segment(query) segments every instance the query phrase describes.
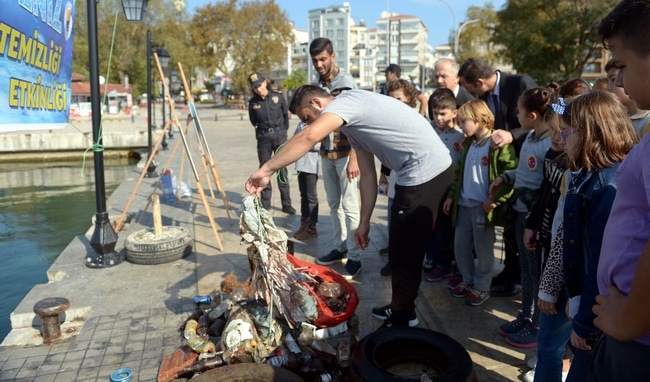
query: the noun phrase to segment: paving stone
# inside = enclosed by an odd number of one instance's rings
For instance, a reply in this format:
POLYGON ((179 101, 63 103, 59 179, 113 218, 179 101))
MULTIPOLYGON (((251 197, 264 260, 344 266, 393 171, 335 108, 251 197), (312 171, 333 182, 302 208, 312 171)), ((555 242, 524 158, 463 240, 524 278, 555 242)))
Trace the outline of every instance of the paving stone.
POLYGON ((44 375, 37 375, 33 380, 33 382, 53 382, 56 380, 57 376, 57 375, 55 372, 54 374, 44 375))
POLYGON ((76 381, 77 379, 77 371, 66 371, 59 373, 54 381, 55 382, 65 382, 76 381))

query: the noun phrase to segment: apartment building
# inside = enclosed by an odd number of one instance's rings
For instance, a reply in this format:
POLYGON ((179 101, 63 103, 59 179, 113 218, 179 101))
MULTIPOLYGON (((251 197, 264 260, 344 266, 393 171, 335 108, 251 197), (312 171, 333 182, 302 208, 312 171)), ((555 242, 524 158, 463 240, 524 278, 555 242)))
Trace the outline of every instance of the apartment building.
POLYGON ((391 63, 399 64, 402 69, 402 78, 410 78, 419 84, 422 78, 423 70, 427 61, 427 55, 431 54, 428 42, 428 30, 420 18, 414 16, 394 14, 388 14, 384 12, 380 18, 376 20, 377 56, 376 64, 377 72, 376 79, 381 82, 384 78, 383 71, 391 63))

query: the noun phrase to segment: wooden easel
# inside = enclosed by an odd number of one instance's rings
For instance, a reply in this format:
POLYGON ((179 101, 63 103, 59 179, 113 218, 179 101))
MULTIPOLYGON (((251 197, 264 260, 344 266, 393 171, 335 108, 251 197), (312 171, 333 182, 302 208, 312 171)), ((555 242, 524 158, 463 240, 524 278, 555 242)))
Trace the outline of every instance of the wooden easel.
MULTIPOLYGON (((223 251, 223 247, 218 233, 216 223, 213 217, 210 205, 207 200, 205 193, 201 184, 201 179, 191 156, 185 133, 182 128, 178 128, 184 146, 184 150, 187 154, 188 160, 192 168, 196 182, 198 191, 204 206, 218 245, 219 250, 223 251)), ((175 108, 171 96, 168 101, 172 118, 163 128, 163 131, 155 146, 154 153, 158 150, 163 138, 171 124, 175 122, 177 126, 180 126, 175 108)), ((117 232, 122 229, 127 212, 142 181, 145 175, 145 171, 143 171, 129 199, 119 220, 115 226, 117 232)), ((162 78, 164 78, 164 74, 157 54, 154 51, 153 55, 159 72, 162 78)), ((150 155, 144 168, 148 168, 154 156, 150 155)), ((167 84, 163 81, 164 90, 166 94, 170 94, 167 84)), ((177 142, 173 152, 174 153, 181 142, 177 142)), ((188 118, 188 123, 185 130, 189 127, 190 118, 188 118)), ((172 153, 167 164, 174 157, 172 153)), ((229 220, 231 218, 228 211, 229 220)))
MULTIPOLYGON (((232 226, 232 220, 230 214, 230 207, 227 197, 216 168, 216 163, 212 156, 201 124, 192 97, 190 102, 187 102, 197 137, 199 141, 200 154, 203 159, 204 167, 208 166, 211 170, 214 181, 222 197, 229 221, 232 226)), ((181 63, 179 61, 178 65, 186 95, 192 96, 191 90, 188 85, 181 63)), ((211 186, 210 189, 212 191, 211 186)))

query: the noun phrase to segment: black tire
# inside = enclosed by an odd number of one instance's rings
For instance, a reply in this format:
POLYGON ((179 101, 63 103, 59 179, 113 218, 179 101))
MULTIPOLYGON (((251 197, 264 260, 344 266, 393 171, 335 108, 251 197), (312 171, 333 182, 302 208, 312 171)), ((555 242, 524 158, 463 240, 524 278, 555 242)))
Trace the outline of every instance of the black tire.
POLYGON ((144 229, 133 233, 128 236, 125 243, 126 260, 132 263, 146 265, 153 265, 166 263, 178 260, 188 255, 192 252, 193 239, 189 230, 183 227, 173 226, 163 226, 163 234, 158 237, 153 236, 153 229, 144 229))
POLYGON ((303 382, 303 379, 286 369, 273 367, 267 364, 259 364, 244 363, 229 365, 210 370, 200 374, 196 377, 191 379, 192 382, 267 382, 271 381, 276 382, 303 382))
POLYGON ((372 333, 363 338, 354 348, 350 368, 350 376, 353 381, 379 381, 386 382, 409 381, 420 381, 420 377, 424 372, 432 381, 441 382, 475 381, 472 360, 465 348, 452 338, 441 333, 420 328, 399 327, 379 330, 372 333))

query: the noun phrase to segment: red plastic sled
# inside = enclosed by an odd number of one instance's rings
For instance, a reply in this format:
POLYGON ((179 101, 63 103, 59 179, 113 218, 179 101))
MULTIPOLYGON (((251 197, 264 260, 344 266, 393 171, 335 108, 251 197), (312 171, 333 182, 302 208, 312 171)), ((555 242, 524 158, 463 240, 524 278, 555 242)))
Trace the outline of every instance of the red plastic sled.
POLYGON ((300 260, 291 254, 287 254, 287 258, 295 268, 303 268, 299 271, 307 273, 313 277, 319 278, 325 281, 335 282, 341 285, 347 290, 348 298, 345 311, 339 314, 335 314, 318 296, 316 292, 306 283, 302 283, 307 287, 309 291, 315 298, 318 304, 318 318, 311 323, 320 328, 325 328, 335 326, 349 319, 354 313, 359 301, 357 293, 354 287, 341 275, 328 267, 300 260))

